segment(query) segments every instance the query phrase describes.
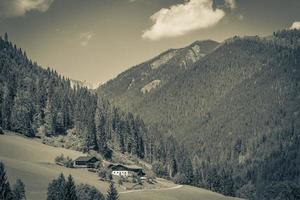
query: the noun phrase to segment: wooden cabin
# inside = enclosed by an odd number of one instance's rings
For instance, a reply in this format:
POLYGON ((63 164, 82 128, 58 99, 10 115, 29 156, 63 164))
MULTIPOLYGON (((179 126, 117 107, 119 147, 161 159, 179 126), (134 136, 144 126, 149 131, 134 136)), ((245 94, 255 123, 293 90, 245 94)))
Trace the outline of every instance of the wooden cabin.
POLYGON ((96 163, 99 162, 99 159, 95 158, 97 157, 91 156, 82 156, 80 157, 79 157, 75 160, 74 160, 73 164, 74 168, 94 168, 96 163))

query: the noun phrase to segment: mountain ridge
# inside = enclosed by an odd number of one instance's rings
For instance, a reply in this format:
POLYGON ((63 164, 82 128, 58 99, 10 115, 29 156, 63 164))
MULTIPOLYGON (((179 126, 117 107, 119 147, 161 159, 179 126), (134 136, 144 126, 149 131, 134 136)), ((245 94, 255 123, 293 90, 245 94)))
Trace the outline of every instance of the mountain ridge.
MULTIPOLYGON (((280 179, 267 175, 272 172, 266 169, 272 168, 274 174, 284 173, 281 168, 274 168, 271 163, 280 162, 281 157, 275 157, 283 148, 287 156, 293 151, 295 145, 290 148, 289 144, 298 144, 300 123, 297 119, 300 111, 300 83, 300 30, 282 30, 275 33, 271 36, 265 37, 252 36, 240 37, 236 36, 224 41, 213 51, 189 66, 188 70, 181 72, 173 71, 174 74, 170 80, 153 92, 148 93, 141 101, 135 101, 141 94, 128 92, 122 96, 114 99, 114 95, 109 95, 114 104, 138 114, 149 124, 155 126, 160 133, 173 135, 187 147, 190 153, 201 160, 199 165, 202 172, 204 167, 201 162, 209 163, 211 171, 214 167, 227 166, 226 170, 232 170, 236 172, 230 172, 235 182, 240 178, 242 186, 238 186, 237 193, 243 193, 251 187, 255 189, 255 197, 240 195, 252 199, 263 199, 267 189, 274 187, 273 183, 279 185, 288 180, 290 185, 297 182, 297 178, 286 175, 280 179), (260 173, 268 179, 260 180, 260 173)), ((289 157, 291 163, 300 161, 289 157)), ((205 177, 199 176, 201 180, 207 181, 205 177)), ((100 87, 100 92, 106 90, 100 87)), ((176 63, 179 69, 180 63, 176 63)), ((114 93, 114 89, 108 92, 114 93)))
MULTIPOLYGON (((137 101, 140 101, 144 98, 142 90, 145 86, 153 81, 160 81, 160 87, 164 85, 169 81, 173 79, 176 74, 172 71, 177 71, 182 72, 189 68, 193 63, 200 59, 205 55, 210 53, 215 48, 220 44, 216 42, 211 40, 206 40, 204 41, 196 41, 186 47, 177 49, 170 49, 147 61, 133 67, 119 74, 116 78, 111 80, 99 87, 103 90, 97 89, 98 93, 102 96, 113 100, 123 95, 132 94, 136 95, 138 97, 137 101), (113 94, 109 91, 116 90, 113 94), (176 65, 176 63, 180 62, 180 66, 176 65)), ((130 100, 134 101, 133 99, 130 100)))

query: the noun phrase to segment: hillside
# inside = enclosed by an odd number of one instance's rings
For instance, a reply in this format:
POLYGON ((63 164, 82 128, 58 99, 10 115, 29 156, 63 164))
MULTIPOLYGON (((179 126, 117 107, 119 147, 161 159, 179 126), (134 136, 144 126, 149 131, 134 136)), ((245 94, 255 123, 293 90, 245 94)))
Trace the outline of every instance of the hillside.
MULTIPOLYGON (((120 94, 119 90, 113 88, 125 76, 129 81, 132 76, 130 69, 98 89, 102 95, 108 88, 112 89, 106 93, 116 105, 140 115, 147 123, 158 126, 160 132, 173 134, 187 146, 194 158, 193 166, 195 170, 199 169, 198 184, 214 188, 219 188, 219 182, 212 185, 207 183, 220 166, 224 167, 225 172, 218 172, 218 179, 228 178, 234 182, 234 194, 252 199, 268 199, 277 198, 281 191, 271 192, 274 188, 281 187, 294 188, 294 184, 299 184, 299 176, 294 177, 285 173, 284 169, 278 167, 278 163, 282 162, 284 166, 299 162, 299 153, 298 149, 300 123, 299 119, 300 103, 300 51, 299 47, 300 31, 294 30, 276 32, 272 37, 264 38, 256 37, 232 38, 225 41, 212 51, 197 61, 193 65, 183 72, 176 70, 172 71, 172 79, 152 92, 148 92, 138 103, 135 99, 140 99, 140 94, 128 92, 121 97, 114 94, 120 94), (283 160, 283 155, 287 156, 289 160, 283 160), (279 176, 272 176, 272 173, 279 176)), ((299 170, 295 167, 290 167, 294 174, 298 174, 299 170)), ((143 70, 142 65, 131 69, 136 71, 143 70)), ((160 80, 160 77, 154 76, 151 80, 160 80)), ((122 88, 129 86, 122 82, 122 88)), ((180 69, 179 62, 174 65, 180 69)))
MULTIPOLYGON (((62 172, 67 175, 71 174, 77 183, 86 183, 94 186, 102 192, 105 193, 109 184, 106 182, 100 181, 94 173, 89 172, 85 169, 70 169, 59 166, 54 163, 54 158, 58 155, 63 154, 72 158, 76 158, 84 154, 75 151, 52 147, 42 144, 38 140, 28 139, 19 136, 8 134, 10 135, 0 135, 0 160, 3 161, 6 167, 10 180, 14 181, 18 178, 22 179, 26 185, 27 199, 32 200, 38 200, 45 199, 48 185, 50 181, 58 176, 58 174, 62 172)), ((191 200, 197 200, 201 199, 210 200, 229 200, 234 198, 225 197, 219 194, 198 188, 186 186, 180 187, 167 181, 161 179, 159 182, 160 189, 145 191, 124 192, 122 188, 118 187, 119 191, 121 194, 121 200, 134 199, 161 199, 180 200, 182 196, 188 197, 191 200)))
POLYGON ((110 99, 113 104, 121 107, 125 110, 132 110, 136 106, 141 104, 150 94, 155 93, 158 89, 163 87, 168 84, 181 73, 185 72, 187 70, 196 62, 206 55, 213 51, 220 43, 210 40, 205 41, 197 41, 187 47, 179 49, 171 49, 148 61, 132 68, 120 74, 116 78, 101 86, 97 91, 100 96, 110 99))

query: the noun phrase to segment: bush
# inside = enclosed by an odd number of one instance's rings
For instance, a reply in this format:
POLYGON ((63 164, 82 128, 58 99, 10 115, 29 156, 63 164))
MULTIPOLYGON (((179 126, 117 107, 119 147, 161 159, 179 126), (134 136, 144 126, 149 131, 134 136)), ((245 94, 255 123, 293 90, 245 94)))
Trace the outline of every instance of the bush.
POLYGON ((168 177, 168 173, 166 168, 162 163, 156 162, 154 163, 152 168, 155 174, 159 177, 168 177))
POLYGON ((4 135, 4 132, 1 126, 0 128, 0 135, 4 135))
POLYGON ((98 171, 98 175, 101 179, 106 180, 107 176, 107 170, 106 170, 102 168, 98 171))
POLYGON ((132 183, 137 183, 137 180, 134 176, 132 179, 132 183))
POLYGON ((112 158, 113 151, 109 148, 107 146, 103 151, 102 153, 105 159, 107 160, 111 160, 112 158))
POLYGON ((188 178, 183 174, 179 173, 177 174, 176 174, 174 178, 174 182, 177 184, 185 184, 189 181, 188 178))
POLYGON ((137 183, 140 185, 142 185, 142 181, 140 177, 138 175, 137 179, 137 183))
POLYGON ((107 179, 111 181, 112 179, 113 181, 113 177, 110 170, 107 174, 107 179))
POLYGON ((94 164, 94 168, 97 169, 101 169, 102 167, 102 160, 100 160, 94 164))
POLYGON ((55 159, 55 163, 66 167, 69 168, 73 168, 73 160, 69 157, 67 155, 66 159, 62 153, 61 155, 56 157, 55 159))
POLYGON ((64 158, 64 156, 62 153, 61 155, 56 157, 55 160, 56 163, 60 163, 63 162, 64 158))
POLYGON ((118 181, 119 186, 120 185, 124 185, 123 184, 122 176, 118 181))

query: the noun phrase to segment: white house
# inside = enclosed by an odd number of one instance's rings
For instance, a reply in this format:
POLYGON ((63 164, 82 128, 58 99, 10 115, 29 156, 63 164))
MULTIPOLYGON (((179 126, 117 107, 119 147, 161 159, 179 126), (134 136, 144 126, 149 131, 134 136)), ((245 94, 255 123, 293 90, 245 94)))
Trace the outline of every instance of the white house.
POLYGON ((118 176, 122 176, 127 177, 133 174, 135 174, 139 176, 144 176, 145 174, 142 168, 134 165, 127 165, 115 164, 117 165, 112 164, 108 166, 112 171, 112 175, 118 176))

